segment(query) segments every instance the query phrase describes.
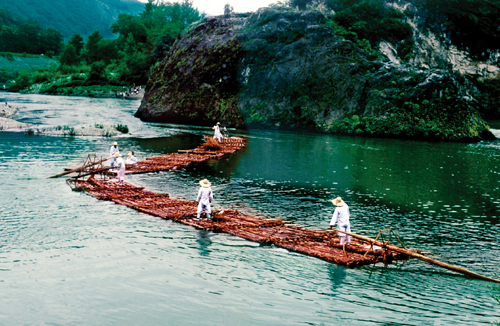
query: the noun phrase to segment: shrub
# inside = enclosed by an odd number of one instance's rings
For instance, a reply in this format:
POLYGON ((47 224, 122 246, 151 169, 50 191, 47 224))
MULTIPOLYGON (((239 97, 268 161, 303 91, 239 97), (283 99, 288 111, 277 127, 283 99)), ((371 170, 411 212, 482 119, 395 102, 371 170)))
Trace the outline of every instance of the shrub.
POLYGON ((119 124, 115 126, 116 130, 123 133, 128 133, 129 131, 128 127, 127 125, 123 125, 119 124))

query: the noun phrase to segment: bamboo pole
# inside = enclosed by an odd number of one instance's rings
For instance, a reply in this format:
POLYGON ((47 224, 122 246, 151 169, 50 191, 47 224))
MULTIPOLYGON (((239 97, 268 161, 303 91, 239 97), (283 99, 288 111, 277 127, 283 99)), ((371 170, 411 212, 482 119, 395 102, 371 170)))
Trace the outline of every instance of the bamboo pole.
POLYGON ((99 161, 93 163, 87 164, 77 168, 67 171, 64 172, 50 177, 48 178, 56 178, 72 173, 81 171, 91 166, 99 164, 112 158, 113 157, 108 157, 110 158, 103 159, 99 161))
POLYGON ((346 234, 355 238, 357 238, 378 246, 387 248, 387 249, 405 254, 411 257, 413 257, 437 266, 460 273, 479 279, 497 283, 500 283, 500 280, 481 275, 477 273, 468 270, 460 267, 451 265, 425 256, 408 249, 404 249, 396 246, 391 245, 363 236, 339 230, 335 230, 335 231, 346 234))

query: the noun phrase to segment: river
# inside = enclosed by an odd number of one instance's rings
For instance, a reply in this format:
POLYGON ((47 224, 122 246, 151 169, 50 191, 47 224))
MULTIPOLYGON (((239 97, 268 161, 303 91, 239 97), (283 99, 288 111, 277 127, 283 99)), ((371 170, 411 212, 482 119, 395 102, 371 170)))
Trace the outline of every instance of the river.
MULTIPOLYGON (((0 100, 24 107, 15 118, 19 121, 47 126, 91 126, 95 124, 125 124, 131 133, 112 138, 35 136, 13 132, 0 132, 0 325, 487 325, 500 319, 500 306, 492 297, 491 284, 447 271, 417 260, 350 269, 272 246, 264 246, 229 235, 203 231, 145 214, 110 202, 100 201, 84 193, 71 191, 63 179, 46 179, 68 167, 77 167, 89 152, 106 157, 112 142, 117 141, 122 152, 134 151, 139 159, 198 146, 211 128, 142 122, 133 116, 140 102, 127 100, 0 93, 0 100)), ((340 195, 350 207, 353 232, 375 237, 378 230, 392 227, 407 247, 417 248, 434 258, 492 277, 500 271, 500 140, 473 144, 411 141, 261 130, 231 131, 232 134, 250 137, 246 148, 221 161, 202 164, 184 171, 127 176, 127 181, 173 197, 194 200, 200 179, 206 177, 212 182, 216 208, 229 207, 253 215, 287 220, 310 228, 327 228, 333 211, 332 198, 340 195)))

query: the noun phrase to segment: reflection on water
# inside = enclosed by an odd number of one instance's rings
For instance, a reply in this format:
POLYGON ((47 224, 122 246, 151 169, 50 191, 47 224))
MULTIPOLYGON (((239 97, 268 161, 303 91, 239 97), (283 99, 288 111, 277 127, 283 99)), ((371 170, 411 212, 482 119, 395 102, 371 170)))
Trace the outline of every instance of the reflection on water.
POLYGON ((210 238, 212 234, 212 232, 205 230, 198 230, 196 231, 197 235, 197 240, 195 241, 199 244, 198 249, 200 253, 201 256, 208 256, 210 251, 208 248, 212 243, 211 239, 210 238))
MULTIPOLYGON (((72 192, 62 179, 46 179, 68 167, 78 165, 88 153, 107 154, 111 143, 116 140, 123 152, 132 151, 140 158, 196 147, 202 142, 202 136, 212 132, 211 128, 145 123, 132 117, 139 102, 4 93, 0 99, 24 105, 17 117, 21 121, 46 125, 127 124, 132 134, 113 138, 28 136, 16 133, 0 133, 0 208, 0 324, 53 324, 124 325, 164 324, 166 314, 170 323, 187 325, 256 324, 288 325, 295 324, 375 325, 386 324, 431 325, 440 324, 472 325, 487 324, 500 319, 500 310, 485 283, 464 277, 415 260, 395 264, 349 269, 271 246, 263 246, 228 235, 199 230, 144 214, 120 205, 98 200, 83 193, 72 192)), ((499 268, 500 141, 472 144, 419 142, 268 131, 238 132, 249 137, 248 147, 222 160, 200 164, 183 171, 127 176, 128 181, 177 198, 195 200, 201 177, 212 181, 215 209, 227 207, 263 217, 279 218, 312 228, 327 228, 333 209, 330 198, 341 195, 351 208, 353 231, 375 237, 378 230, 393 227, 407 246, 419 248, 435 258, 492 276, 499 268)))
POLYGON ((331 283, 332 292, 334 293, 338 290, 342 288, 342 285, 347 275, 347 272, 345 267, 332 264, 330 264, 327 269, 328 269, 330 279, 331 283))

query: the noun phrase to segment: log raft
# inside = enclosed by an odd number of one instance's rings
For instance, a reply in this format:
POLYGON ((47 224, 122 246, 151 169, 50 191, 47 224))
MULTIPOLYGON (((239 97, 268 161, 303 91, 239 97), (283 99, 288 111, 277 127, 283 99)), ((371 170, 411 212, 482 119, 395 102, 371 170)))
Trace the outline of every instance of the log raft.
POLYGON ((210 221, 204 218, 197 220, 197 202, 171 198, 166 194, 160 194, 149 191, 142 187, 137 187, 127 183, 121 187, 115 180, 100 181, 89 177, 87 180, 75 180, 75 186, 80 190, 85 191, 100 200, 108 200, 137 210, 152 215, 171 220, 200 229, 226 233, 260 243, 272 245, 318 258, 341 265, 352 267, 382 262, 389 263, 395 260, 407 259, 408 256, 388 249, 379 247, 370 249, 370 244, 354 240, 344 250, 335 232, 310 230, 296 225, 290 225, 281 220, 271 220, 247 215, 231 209, 213 210, 210 221))
POLYGON ((218 160, 231 154, 245 147, 247 139, 238 137, 225 138, 218 142, 209 137, 206 137, 207 141, 202 145, 194 149, 188 150, 179 150, 178 152, 160 156, 151 157, 139 162, 135 165, 126 165, 126 174, 135 174, 156 172, 165 171, 170 171, 185 168, 191 165, 212 160, 218 160))

